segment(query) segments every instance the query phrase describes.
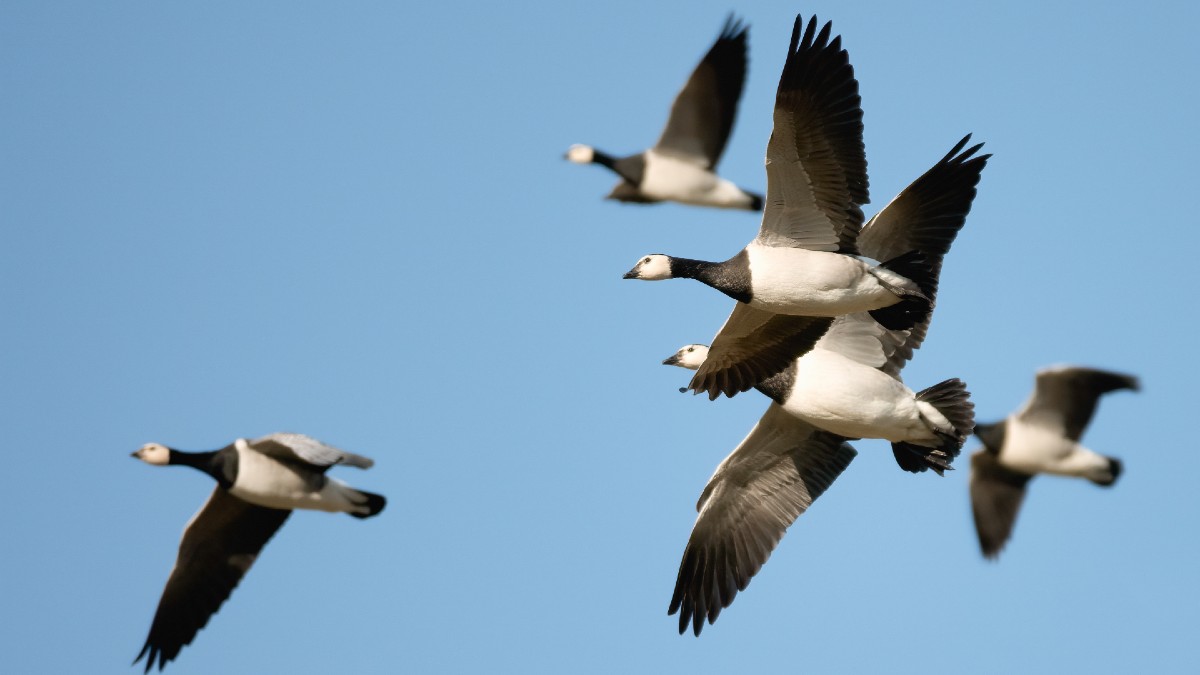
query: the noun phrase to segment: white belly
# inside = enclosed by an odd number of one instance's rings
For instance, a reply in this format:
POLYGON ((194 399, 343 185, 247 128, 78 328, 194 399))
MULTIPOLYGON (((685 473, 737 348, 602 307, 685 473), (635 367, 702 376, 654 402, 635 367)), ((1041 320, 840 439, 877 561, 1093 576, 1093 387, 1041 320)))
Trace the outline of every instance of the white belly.
POLYGON ((639 187, 642 193, 654 199, 667 200, 696 205, 735 208, 744 208, 750 204, 750 198, 734 185, 697 165, 666 155, 661 155, 652 150, 645 153, 645 164, 642 182, 639 187))
POLYGON ((880 371, 824 349, 815 349, 798 360, 795 384, 783 407, 787 412, 827 431, 852 438, 879 438, 894 442, 903 441, 925 444, 937 442, 937 437, 922 418, 912 391, 900 381, 880 371))
POLYGON ((237 477, 229 492, 239 498, 256 505, 281 509, 304 509, 339 512, 353 506, 344 497, 340 488, 345 486, 340 482, 318 474, 295 469, 255 451, 239 451, 237 477))
POLYGON ((753 243, 747 247, 751 271, 753 295, 752 306, 776 313, 809 316, 836 316, 886 307, 898 302, 899 298, 885 288, 869 272, 869 266, 857 258, 841 254, 807 249, 764 246, 753 243))
POLYGON ((1003 465, 1029 474, 1044 473, 1071 476, 1086 476, 1097 471, 1106 472, 1109 460, 1052 431, 1045 430, 1039 426, 1026 424, 1015 418, 1011 418, 1006 428, 1004 444, 999 458, 1003 465))

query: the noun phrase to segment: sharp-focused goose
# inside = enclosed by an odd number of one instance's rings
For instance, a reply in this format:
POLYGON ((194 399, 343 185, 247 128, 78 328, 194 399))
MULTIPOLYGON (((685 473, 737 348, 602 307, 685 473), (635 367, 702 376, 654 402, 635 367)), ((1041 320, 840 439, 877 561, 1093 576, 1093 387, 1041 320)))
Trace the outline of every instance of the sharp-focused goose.
POLYGON ((830 40, 831 24, 827 23, 818 31, 815 16, 806 26, 798 16, 777 91, 773 131, 767 146, 766 164, 768 184, 766 206, 758 236, 732 259, 717 263, 654 254, 642 257, 624 278, 651 280, 690 277, 719 290, 739 302, 713 341, 709 359, 692 380, 691 390, 734 394, 778 372, 814 345, 836 316, 865 311, 892 331, 911 328, 931 310, 933 268, 921 251, 905 251, 875 267, 859 258, 856 242, 864 219, 860 205, 869 201, 859 88, 839 35, 830 40), (728 382, 733 389, 717 387, 718 379, 728 382))
MULTIPOLYGON (((814 347, 779 373, 759 383, 757 388, 784 407, 786 411, 824 430, 850 438, 879 438, 891 441, 897 461, 904 469, 915 472, 931 468, 940 474, 950 466, 973 427, 973 412, 964 384, 952 378, 916 394, 901 381, 900 371, 924 338, 932 313, 908 331, 888 331, 863 312, 838 317, 814 347)), ((935 298, 942 260, 969 213, 982 172, 990 155, 974 156, 982 144, 964 150, 969 134, 938 162, 904 190, 865 226, 860 236, 860 247, 866 255, 885 257, 899 250, 920 250, 929 261, 934 274, 929 280, 931 301, 935 298)), ((703 345, 687 345, 664 363, 697 370, 703 365, 710 350, 703 345)), ((711 399, 731 383, 718 378, 711 399)))
POLYGON ((145 643, 135 662, 148 655, 144 672, 149 672, 157 660, 160 670, 188 644, 226 600, 253 563, 262 548, 295 509, 343 512, 360 519, 378 514, 385 507, 385 497, 356 489, 324 474, 331 466, 342 464, 367 469, 374 463, 368 458, 343 451, 301 434, 276 433, 251 441, 240 438, 222 449, 204 452, 184 452, 151 442, 131 455, 151 465, 188 465, 211 476, 218 484, 206 503, 185 527, 176 562, 170 574, 145 643))
MULTIPOLYGON (((940 475, 947 471, 973 427, 973 407, 964 383, 957 379, 947 380, 920 392, 913 392, 900 380, 882 371, 875 364, 883 361, 882 345, 876 336, 877 324, 863 313, 839 318, 815 348, 798 359, 781 373, 759 383, 756 388, 769 397, 788 414, 805 421, 820 429, 849 439, 876 438, 888 440, 901 467, 908 471, 919 472, 931 468, 940 475)), ((702 366, 709 350, 704 344, 685 345, 662 363, 695 370, 702 366)))
MULTIPOLYGON (((804 469, 833 462, 843 469, 854 454, 842 436, 889 438, 899 466, 913 472, 932 468, 939 473, 950 467, 973 423, 973 407, 960 380, 948 380, 916 395, 900 381, 899 372, 925 338, 929 316, 908 331, 885 331, 865 313, 839 317, 813 350, 756 386, 775 401, 749 436, 722 465, 703 493, 698 518, 683 557, 669 612, 680 611, 680 632, 690 623, 698 636, 706 617, 710 624, 767 559, 784 530, 841 471, 826 470, 817 477, 804 469), (796 492, 811 495, 808 501, 792 502, 796 492), (787 463, 781 463, 779 448, 788 448, 787 463)), ((859 240, 868 255, 885 255, 895 250, 923 249, 935 274, 930 295, 935 295, 941 262, 969 212, 988 155, 974 157, 979 145, 963 151, 969 135, 886 206, 863 230, 859 240)), ((702 345, 688 345, 663 363, 698 370, 710 352, 702 345)))
POLYGON ((672 201, 693 205, 759 211, 762 207, 762 196, 749 192, 716 175, 715 171, 732 129, 745 78, 748 29, 730 15, 718 39, 698 65, 674 101, 666 126, 654 147, 636 155, 617 158, 586 145, 576 144, 567 149, 566 159, 579 164, 597 163, 615 172, 622 178, 606 198, 633 203, 650 203, 672 201))
POLYGON ((1094 413, 1100 395, 1120 389, 1138 390, 1139 382, 1135 376, 1080 367, 1056 366, 1037 372, 1035 390, 1022 409, 997 423, 977 425, 975 433, 985 447, 972 455, 970 489, 974 521, 982 553, 986 558, 995 559, 1009 540, 1029 479, 1040 473, 1083 478, 1102 486, 1112 486, 1122 471, 1120 460, 1101 455, 1082 446, 1079 441, 1094 413))

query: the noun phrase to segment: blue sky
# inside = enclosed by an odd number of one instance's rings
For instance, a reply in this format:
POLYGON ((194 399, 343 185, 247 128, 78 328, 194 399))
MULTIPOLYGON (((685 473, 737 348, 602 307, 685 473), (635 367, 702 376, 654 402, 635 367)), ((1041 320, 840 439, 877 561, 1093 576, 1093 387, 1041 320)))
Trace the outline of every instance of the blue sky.
POLYGON ((387 511, 369 522, 315 512, 294 515, 211 624, 168 668, 169 673, 626 672, 1196 672, 1194 638, 1200 615, 1196 441, 1175 428, 1194 413, 1194 254, 1200 239, 1189 215, 1195 173, 1199 10, 1194 3, 1016 2, 1001 3, 555 3, 4 3, 0 8, 0 296, 0 411, 9 477, 0 499, 5 546, 0 640, 9 672, 124 673, 142 644, 184 525, 212 488, 199 473, 149 468, 127 456, 148 440, 199 450, 282 429, 306 433, 377 460, 372 471, 337 470, 338 477, 390 497, 387 511), (602 168, 568 165, 561 153, 577 141, 623 155, 654 143, 675 93, 733 8, 751 25, 749 79, 721 173, 760 190, 773 95, 795 13, 817 14, 843 36, 862 87, 873 213, 970 131, 993 153, 971 216, 946 261, 932 333, 904 374, 914 389, 957 375, 970 385, 981 422, 997 419, 1024 402, 1037 367, 1065 361, 1138 373, 1144 392, 1106 397, 1084 442, 1124 460, 1127 472, 1112 490, 1054 478, 1034 480, 1012 542, 997 565, 979 557, 970 522, 965 467, 944 478, 900 472, 884 442, 858 441, 859 459, 793 528, 745 593, 698 639, 678 636, 666 609, 697 496, 712 471, 767 407, 756 393, 713 402, 676 393, 688 374, 658 364, 682 344, 709 340, 729 311, 728 299, 694 282, 635 283, 620 276, 646 252, 723 260, 755 235, 756 215, 671 205, 627 206, 601 200, 614 180, 602 168))

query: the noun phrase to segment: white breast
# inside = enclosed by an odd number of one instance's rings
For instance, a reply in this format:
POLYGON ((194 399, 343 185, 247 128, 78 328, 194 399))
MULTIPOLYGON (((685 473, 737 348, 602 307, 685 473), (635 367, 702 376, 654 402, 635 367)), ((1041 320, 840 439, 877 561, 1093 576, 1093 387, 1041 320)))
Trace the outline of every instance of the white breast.
POLYGON ((294 469, 260 453, 251 450, 238 448, 238 474, 230 493, 250 503, 273 508, 304 508, 304 502, 311 499, 312 483, 294 469))
POLYGON ((239 460, 238 474, 230 493, 248 502, 261 506, 284 509, 306 509, 333 512, 360 512, 365 500, 364 495, 341 481, 304 468, 283 463, 245 447, 237 447, 239 460))
POLYGON ((1061 469, 1080 446, 1056 432, 1047 430, 1040 426, 1027 424, 1016 418, 1010 418, 1006 427, 1004 443, 1001 450, 1000 459, 1005 466, 1027 473, 1038 473, 1042 472, 1063 473, 1061 469))
POLYGON ((650 150, 645 153, 645 166, 640 190, 651 198, 704 206, 744 207, 750 199, 736 186, 695 164, 650 150))
POLYGON ((750 305, 777 313, 810 316, 835 316, 885 307, 897 302, 898 298, 881 286, 869 272, 867 264, 851 256, 835 253, 797 248, 767 246, 753 243, 746 247, 751 270, 753 297, 750 305))
POLYGON ((913 393, 903 383, 880 371, 824 349, 815 349, 798 360, 794 388, 783 406, 787 412, 825 430, 852 438, 882 438, 891 441, 933 440, 934 436, 921 419, 913 393))

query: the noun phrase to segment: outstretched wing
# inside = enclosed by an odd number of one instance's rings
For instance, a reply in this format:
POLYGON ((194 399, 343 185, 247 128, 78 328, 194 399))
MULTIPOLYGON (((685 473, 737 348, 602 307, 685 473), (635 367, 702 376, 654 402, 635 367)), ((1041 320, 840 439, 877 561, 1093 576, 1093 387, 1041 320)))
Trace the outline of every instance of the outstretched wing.
POLYGON ((1001 465, 994 454, 986 450, 979 450, 971 456, 971 472, 969 486, 974 522, 981 550, 984 556, 990 559, 996 558, 1010 538, 1026 489, 1026 485, 1033 476, 1009 469, 1001 465))
POLYGON ((699 165, 708 170, 714 169, 723 153, 735 119, 739 100, 744 86, 747 58, 748 28, 731 14, 727 19, 720 35, 712 47, 698 65, 674 100, 667 123, 654 148, 658 152, 671 155, 699 165))
POLYGON ((772 404, 747 437, 720 465, 704 489, 697 506, 699 513, 683 555, 668 614, 679 612, 679 629, 682 634, 690 624, 698 636, 706 619, 711 624, 760 569, 791 524, 832 484, 858 453, 839 436, 820 431, 783 411, 778 404, 772 404))
POLYGON ((723 393, 728 397, 747 390, 784 369, 793 361, 811 349, 835 320, 830 317, 809 317, 777 314, 755 308, 739 302, 735 306, 730 316, 714 338, 707 358, 692 378, 688 388, 697 393, 706 392, 711 400, 723 393))
POLYGON ((1040 370, 1037 374, 1034 393, 1017 415, 1023 421, 1056 431, 1074 441, 1079 441, 1095 410, 1100 396, 1109 392, 1122 389, 1138 390, 1139 384, 1136 376, 1082 367, 1058 366, 1040 370))
POLYGON ((774 113, 774 123, 766 154, 767 188, 763 219, 757 241, 765 245, 856 253, 856 238, 863 221, 862 204, 869 201, 861 105, 858 86, 846 51, 841 48, 840 36, 829 39, 832 24, 826 23, 818 34, 816 17, 811 18, 806 28, 801 18, 797 16, 788 53, 778 87, 774 113))
MULTIPOLYGON (((983 145, 979 143, 963 151, 970 138, 969 134, 938 162, 902 191, 864 226, 857 240, 859 250, 862 254, 880 261, 890 260, 910 251, 921 251, 934 270, 928 294, 931 301, 935 300, 943 257, 948 251, 970 212, 982 171, 991 155, 974 156, 983 145)), ((896 344, 896 348, 889 356, 885 371, 896 376, 925 339, 932 315, 931 311, 925 318, 910 329, 903 331, 890 331, 891 335, 881 338, 896 344)))
POLYGON ((228 597, 254 562, 262 548, 290 515, 291 510, 273 509, 253 505, 229 494, 224 488, 217 487, 206 503, 185 528, 178 555, 157 608, 147 639, 135 662, 148 655, 145 672, 149 672, 157 659, 159 670, 177 656, 182 647, 189 644, 228 597))
POLYGON ((864 226, 857 240, 860 253, 880 261, 890 260, 913 250, 921 251, 928 258, 939 258, 947 253, 970 212, 982 171, 991 155, 974 156, 983 143, 962 150, 971 138, 969 134, 962 139, 938 162, 903 190, 864 226))

